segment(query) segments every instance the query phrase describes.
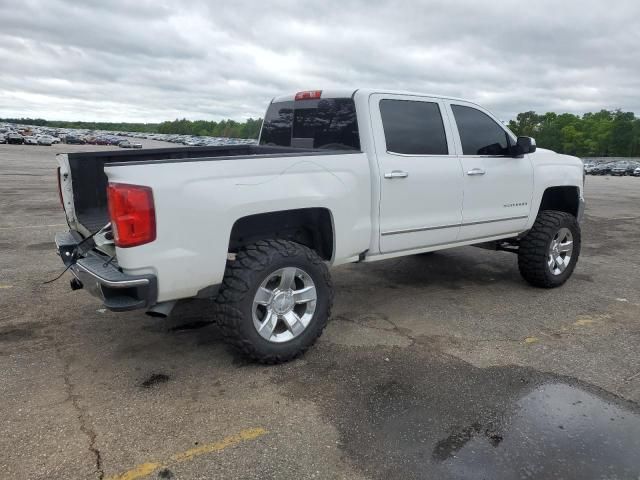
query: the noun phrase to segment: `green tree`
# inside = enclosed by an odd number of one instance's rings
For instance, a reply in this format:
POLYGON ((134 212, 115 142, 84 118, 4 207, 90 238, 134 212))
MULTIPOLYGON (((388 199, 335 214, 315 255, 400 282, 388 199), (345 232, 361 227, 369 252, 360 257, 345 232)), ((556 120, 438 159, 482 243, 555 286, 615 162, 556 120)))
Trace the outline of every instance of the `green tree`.
POLYGON ((533 136, 540 147, 551 149, 561 153, 566 153, 581 156, 640 156, 640 120, 631 112, 601 110, 594 113, 586 113, 581 116, 566 113, 558 114, 551 112, 540 115, 531 111, 518 114, 515 120, 509 121, 509 128, 518 135, 533 136))

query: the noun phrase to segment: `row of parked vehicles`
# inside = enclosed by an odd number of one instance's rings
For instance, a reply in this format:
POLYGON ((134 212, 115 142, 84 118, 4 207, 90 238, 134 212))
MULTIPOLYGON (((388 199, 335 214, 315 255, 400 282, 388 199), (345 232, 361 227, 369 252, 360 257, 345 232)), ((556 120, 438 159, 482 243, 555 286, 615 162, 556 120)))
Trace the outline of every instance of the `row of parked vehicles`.
POLYGON ((635 161, 632 160, 628 161, 619 161, 596 163, 585 163, 584 168, 585 173, 591 175, 601 175, 624 176, 640 176, 640 161, 635 161))
POLYGON ((40 145, 45 145, 49 146, 60 142, 59 138, 47 135, 24 135, 14 132, 6 134, 0 134, 0 143, 15 144, 40 145))
POLYGON ((222 137, 192 136, 188 135, 151 133, 102 131, 96 131, 81 129, 58 128, 9 124, 0 124, 0 143, 29 144, 49 145, 57 143, 88 145, 111 145, 123 148, 142 148, 142 144, 135 139, 147 139, 168 142, 188 146, 213 146, 255 144, 257 140, 251 139, 237 139, 222 137))
POLYGON ((256 144, 256 139, 245 139, 222 137, 195 136, 175 134, 145 133, 131 132, 125 134, 130 137, 155 140, 168 142, 191 147, 217 146, 232 145, 249 145, 256 144))
POLYGON ((32 127, 22 128, 18 130, 12 130, 6 127, 0 128, 0 143, 24 145, 42 145, 49 146, 60 143, 73 144, 114 145, 123 148, 142 148, 142 144, 128 139, 124 139, 120 136, 110 135, 90 135, 71 134, 62 132, 40 131, 32 127))

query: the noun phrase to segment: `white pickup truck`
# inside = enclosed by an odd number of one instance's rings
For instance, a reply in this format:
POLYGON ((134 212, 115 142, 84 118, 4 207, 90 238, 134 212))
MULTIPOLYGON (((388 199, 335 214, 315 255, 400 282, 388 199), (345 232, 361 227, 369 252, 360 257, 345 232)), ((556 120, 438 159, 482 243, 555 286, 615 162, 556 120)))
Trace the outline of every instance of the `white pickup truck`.
POLYGON ((517 253, 520 273, 531 285, 548 288, 562 285, 573 272, 580 252, 584 173, 581 159, 538 148, 530 137, 517 137, 487 110, 471 102, 447 97, 368 89, 345 91, 308 91, 272 99, 266 113, 258 145, 148 149, 139 152, 111 151, 62 154, 58 156, 60 193, 70 230, 56 236, 57 251, 74 276, 71 287, 84 288, 101 298, 106 308, 115 311, 141 309, 158 316, 168 315, 177 300, 196 297, 212 299, 212 313, 231 343, 254 360, 267 363, 285 362, 301 354, 319 337, 329 318, 333 294, 328 267, 353 262, 368 262, 472 244, 517 253))

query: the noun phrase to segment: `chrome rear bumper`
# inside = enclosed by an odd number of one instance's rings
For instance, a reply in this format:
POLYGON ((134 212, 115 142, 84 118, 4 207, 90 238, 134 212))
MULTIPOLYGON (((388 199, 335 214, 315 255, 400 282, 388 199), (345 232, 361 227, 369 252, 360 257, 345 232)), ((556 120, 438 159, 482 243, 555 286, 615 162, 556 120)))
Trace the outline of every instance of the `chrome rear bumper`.
POLYGON ((83 239, 76 231, 57 233, 55 239, 56 249, 62 260, 74 276, 87 291, 103 301, 105 308, 114 311, 124 311, 151 307, 156 303, 157 295, 157 281, 154 275, 130 275, 122 272, 116 261, 93 249, 87 244, 82 244, 83 239))

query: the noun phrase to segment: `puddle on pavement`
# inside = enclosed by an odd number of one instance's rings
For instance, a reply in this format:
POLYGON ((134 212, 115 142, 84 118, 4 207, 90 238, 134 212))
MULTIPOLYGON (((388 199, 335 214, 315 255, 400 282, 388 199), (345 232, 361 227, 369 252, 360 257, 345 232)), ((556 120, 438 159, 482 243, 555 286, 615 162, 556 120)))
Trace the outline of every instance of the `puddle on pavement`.
POLYGON ((327 421, 334 425, 340 436, 339 450, 364 477, 385 480, 389 478, 455 480, 463 479, 502 480, 520 479, 607 480, 640 479, 640 416, 638 407, 597 389, 551 374, 513 365, 479 368, 453 357, 417 346, 404 348, 372 348, 325 345, 308 354, 303 363, 293 363, 271 370, 282 391, 294 401, 306 398, 318 405, 327 421))
POLYGON ((530 478, 559 479, 640 479, 640 415, 605 401, 592 394, 565 384, 553 383, 538 387, 518 400, 512 413, 496 425, 472 425, 437 443, 432 454, 432 461, 437 463, 454 478, 493 479, 525 479, 530 478))

